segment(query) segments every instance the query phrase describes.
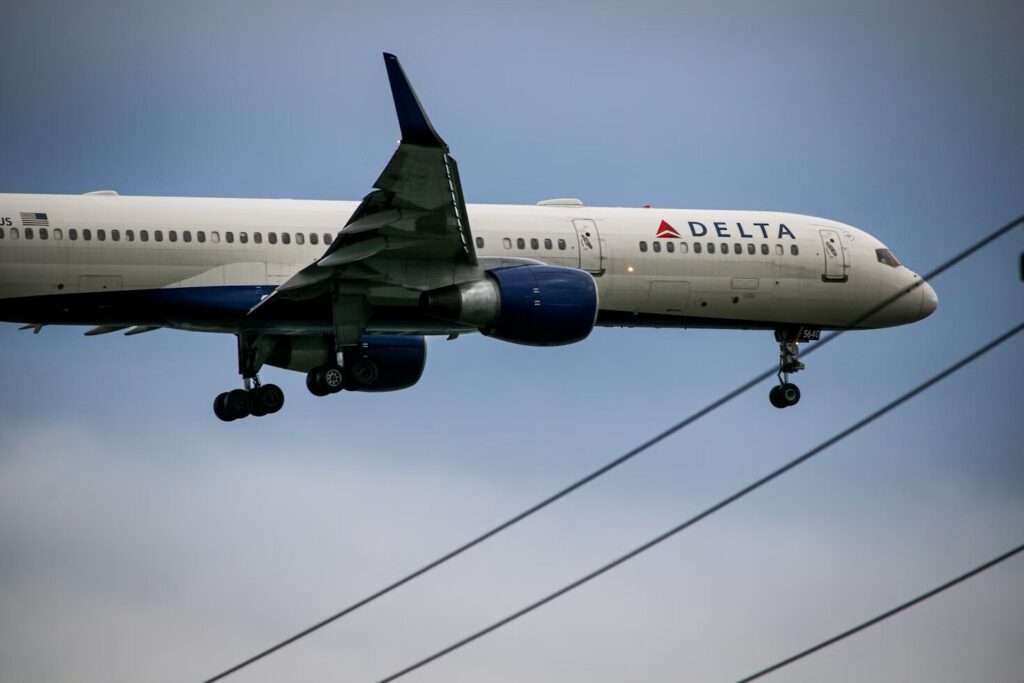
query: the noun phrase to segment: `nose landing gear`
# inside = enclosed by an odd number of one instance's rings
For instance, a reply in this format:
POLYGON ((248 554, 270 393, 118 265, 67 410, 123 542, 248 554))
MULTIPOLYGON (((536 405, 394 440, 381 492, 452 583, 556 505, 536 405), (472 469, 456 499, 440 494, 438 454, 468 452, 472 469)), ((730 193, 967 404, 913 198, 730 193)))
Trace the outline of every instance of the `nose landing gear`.
POLYGON ((805 365, 797 360, 800 342, 816 340, 820 337, 820 329, 800 327, 795 329, 780 329, 775 331, 775 337, 780 349, 780 358, 778 376, 779 384, 770 390, 769 399, 772 405, 780 409, 792 406, 799 402, 801 395, 799 388, 794 384, 789 382, 789 374, 798 372, 805 369, 805 365))

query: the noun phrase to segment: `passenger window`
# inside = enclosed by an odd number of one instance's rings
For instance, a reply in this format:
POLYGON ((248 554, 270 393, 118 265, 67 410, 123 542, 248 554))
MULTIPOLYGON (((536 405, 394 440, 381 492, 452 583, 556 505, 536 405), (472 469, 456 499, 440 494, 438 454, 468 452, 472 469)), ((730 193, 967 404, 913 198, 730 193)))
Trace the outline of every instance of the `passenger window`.
POLYGON ((253 240, 255 244, 262 244, 263 238, 262 233, 257 232, 253 234, 253 240))
POLYGON ((198 243, 205 243, 206 241, 206 236, 205 231, 197 231, 197 235, 196 235, 198 243))
POLYGON ((140 230, 140 240, 143 242, 148 242, 149 240, 149 232, 146 230, 140 230))
POLYGON ((163 232, 160 230, 155 230, 154 233, 154 241, 157 242, 162 242, 163 240, 163 232))
POLYGON ((12 227, 10 231, 10 238, 13 239, 18 239, 19 237, 19 232, 17 228, 12 227))
POLYGON ((183 231, 183 241, 187 243, 191 243, 192 239, 192 236, 190 231, 183 231))
POLYGON ((734 243, 734 254, 738 255, 742 255, 743 251, 743 246, 739 243, 734 243))
POLYGON ((135 238, 133 230, 130 229, 125 231, 125 236, 127 241, 132 242, 133 242, 135 238))
POLYGON ((211 243, 215 244, 220 242, 220 233, 217 231, 211 231, 210 238, 211 243))
POLYGON ((648 246, 646 242, 647 241, 640 241, 639 246, 640 251, 646 253, 648 250, 648 246))
POLYGON ((798 245, 795 244, 791 244, 791 250, 790 248, 791 254, 795 256, 799 254, 799 252, 798 245))
POLYGON ((776 244, 775 247, 775 251, 776 255, 781 256, 784 254, 783 248, 781 244, 776 244))
POLYGON ((511 249, 512 247, 511 239, 506 237, 507 238, 503 238, 503 245, 505 249, 511 249))
POLYGON ((287 245, 291 243, 291 234, 286 232, 281 234, 281 240, 282 244, 287 245))
POLYGON ((530 241, 530 245, 532 250, 538 250, 539 248, 539 243, 538 239, 534 238, 533 237, 530 241))
POLYGON ((310 244, 314 245, 318 245, 319 243, 319 237, 317 233, 310 233, 309 236, 309 240, 310 244))
POLYGON ((103 229, 97 229, 96 233, 97 235, 97 239, 100 241, 105 241, 106 239, 106 231, 103 229))
POLYGON ((722 243, 721 246, 721 252, 723 255, 727 255, 730 253, 729 250, 729 245, 726 243, 722 243))
POLYGON ((177 242, 177 231, 173 230, 169 230, 171 231, 168 231, 168 238, 170 242, 177 242))
POLYGON ((716 248, 714 243, 709 243, 707 246, 707 253, 712 254, 716 253, 716 248))
POLYGON ((4 239, 5 235, 5 232, 3 228, 1 226, 0 229, 0 239, 4 239))
POLYGON ((559 251, 560 250, 565 250, 567 246, 565 240, 563 239, 558 239, 558 243, 557 241, 559 251))
POLYGON ((699 254, 702 253, 702 243, 698 242, 695 242, 693 246, 693 250, 695 254, 699 254))
POLYGON ((297 233, 295 236, 295 241, 297 245, 303 245, 305 242, 305 237, 303 233, 297 233))
POLYGON ((688 251, 688 243, 684 242, 681 242, 679 246, 679 252, 682 253, 687 253, 688 251))
POLYGON ((47 228, 40 228, 39 231, 39 235, 40 239, 45 240, 49 237, 47 228))
POLYGON ((668 253, 674 253, 675 251, 675 244, 670 241, 665 243, 665 248, 668 253))
POLYGON ((330 245, 333 241, 332 235, 329 233, 325 233, 324 236, 324 244, 326 245, 330 245))
POLYGON ((545 238, 544 241, 544 248, 547 250, 552 250, 553 248, 553 243, 551 239, 549 238, 545 238))
POLYGON ((521 250, 526 248, 525 247, 525 239, 523 238, 517 238, 516 245, 517 243, 517 248, 521 250))
POLYGON ((240 232, 239 235, 239 242, 243 244, 247 244, 248 242, 248 234, 245 232, 240 232))
POLYGON ((78 237, 78 230, 73 228, 68 230, 69 238, 70 240, 77 241, 78 237))
POLYGON ((661 244, 659 241, 655 240, 653 241, 652 242, 652 248, 655 253, 660 253, 661 251, 661 244))
POLYGON ((111 231, 111 237, 112 241, 120 241, 120 231, 116 229, 112 230, 111 231))
POLYGON ((756 254, 756 248, 754 244, 752 243, 748 243, 747 246, 747 251, 748 255, 752 255, 756 254))
POLYGON ((273 245, 273 244, 277 244, 277 236, 276 232, 272 232, 268 233, 268 242, 273 245))
POLYGON ((479 236, 475 238, 475 242, 476 248, 482 249, 484 246, 484 242, 483 238, 479 236))
POLYGON ((29 227, 25 227, 24 230, 25 239, 33 239, 34 237, 34 233, 33 228, 29 227))
POLYGON ((229 231, 227 231, 224 236, 225 238, 225 242, 228 243, 234 243, 234 236, 233 232, 229 231))
POLYGON ((53 229, 53 238, 56 240, 63 240, 63 233, 62 229, 58 228, 54 228, 56 229, 53 229))
POLYGON ((765 255, 769 255, 770 249, 769 251, 769 247, 766 243, 762 243, 760 249, 762 254, 765 255))

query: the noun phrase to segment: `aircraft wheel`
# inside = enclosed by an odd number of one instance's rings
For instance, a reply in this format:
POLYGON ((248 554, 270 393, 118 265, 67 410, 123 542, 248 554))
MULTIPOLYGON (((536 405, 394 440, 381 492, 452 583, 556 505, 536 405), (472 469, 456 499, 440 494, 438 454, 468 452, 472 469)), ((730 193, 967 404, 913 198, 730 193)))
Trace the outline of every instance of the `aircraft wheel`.
POLYGON ((781 394, 782 386, 778 385, 772 387, 769 394, 769 400, 774 407, 781 409, 788 406, 781 394))
POLYGON ((250 415, 254 417, 261 417, 267 415, 269 411, 262 400, 260 388, 256 388, 250 392, 251 398, 251 404, 250 415))
POLYGON ((214 399, 213 406, 215 415, 221 420, 227 422, 234 420, 235 418, 230 412, 228 405, 228 392, 223 392, 214 399))
POLYGON ((795 405, 799 402, 801 395, 799 388, 795 384, 785 383, 779 387, 779 395, 784 402, 786 407, 795 405))
POLYGON ((316 368, 307 373, 306 384, 307 388, 314 396, 321 397, 328 395, 330 392, 322 383, 319 378, 321 368, 316 368))
POLYGON ((278 412, 283 407, 284 401, 284 393, 277 385, 271 384, 264 384, 255 391, 256 397, 254 404, 258 404, 263 411, 270 414, 278 412))
POLYGON ((322 386, 327 389, 328 393, 336 393, 341 391, 344 386, 344 375, 342 369, 336 365, 330 365, 319 368, 319 375, 322 386))
POLYGON ((369 359, 364 358, 356 362, 351 369, 352 379, 357 386, 366 387, 375 384, 379 376, 379 369, 376 363, 369 359))
POLYGON ((235 389, 228 393, 224 403, 228 412, 233 418, 238 419, 246 417, 251 414, 252 403, 252 399, 249 393, 243 389, 235 389))

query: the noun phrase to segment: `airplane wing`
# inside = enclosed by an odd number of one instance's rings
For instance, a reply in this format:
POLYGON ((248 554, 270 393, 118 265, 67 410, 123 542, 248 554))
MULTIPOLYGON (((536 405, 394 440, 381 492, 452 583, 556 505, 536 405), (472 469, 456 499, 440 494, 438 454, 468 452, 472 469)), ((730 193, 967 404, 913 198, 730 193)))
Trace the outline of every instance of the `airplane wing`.
POLYGON ((343 285, 345 291, 370 296, 374 289, 404 287, 417 288, 417 284, 451 280, 451 275, 457 267, 477 267, 477 260, 456 163, 448 152, 448 147, 432 126, 396 57, 385 52, 384 57, 402 137, 398 148, 368 194, 322 257, 293 276, 251 310, 250 315, 266 312, 290 299, 306 299, 326 293, 334 286, 343 285))

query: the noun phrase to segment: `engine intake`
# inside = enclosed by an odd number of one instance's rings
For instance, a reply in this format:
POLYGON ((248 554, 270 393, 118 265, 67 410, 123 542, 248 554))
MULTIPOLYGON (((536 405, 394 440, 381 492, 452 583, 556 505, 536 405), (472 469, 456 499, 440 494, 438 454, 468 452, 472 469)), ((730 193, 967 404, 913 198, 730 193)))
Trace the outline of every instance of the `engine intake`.
POLYGON ((426 312, 435 317, 476 327, 484 334, 505 341, 527 345, 542 346, 564 345, 580 341, 587 337, 593 328, 598 310, 598 296, 596 284, 589 273, 569 267, 538 265, 525 265, 488 271, 485 278, 442 288, 424 293, 421 302, 426 312))

